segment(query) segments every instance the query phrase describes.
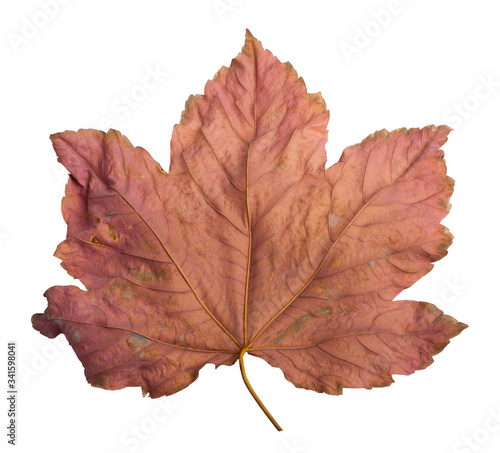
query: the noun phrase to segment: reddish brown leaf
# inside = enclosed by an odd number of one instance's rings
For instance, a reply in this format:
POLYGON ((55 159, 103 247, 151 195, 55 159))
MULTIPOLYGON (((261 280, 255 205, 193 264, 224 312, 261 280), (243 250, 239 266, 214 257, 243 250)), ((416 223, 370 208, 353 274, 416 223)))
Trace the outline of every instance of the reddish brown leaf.
POLYGON ((87 292, 72 286, 50 288, 46 293, 49 304, 44 314, 33 315, 34 327, 49 338, 64 333, 84 366, 87 379, 94 386, 110 389, 139 386, 153 397, 172 394, 191 384, 206 363, 231 365, 239 359, 246 385, 258 401, 244 373, 243 354, 253 354, 282 369, 286 378, 298 387, 339 395, 344 387, 370 387, 390 385, 393 374, 410 374, 431 364, 433 355, 441 351, 465 326, 425 302, 393 301, 395 296, 431 270, 433 262, 445 256, 453 236, 439 222, 449 212, 453 181, 447 176, 441 148, 450 129, 446 126, 376 132, 359 144, 346 149, 338 163, 325 170, 328 111, 320 94, 309 94, 290 63, 281 63, 248 32, 244 48, 228 69, 224 66, 206 86, 204 96, 191 96, 172 137, 170 173, 166 173, 143 148, 135 147, 117 131, 84 130, 55 134, 51 138, 59 160, 71 173, 62 207, 69 233, 56 252, 66 270, 86 286, 87 292))

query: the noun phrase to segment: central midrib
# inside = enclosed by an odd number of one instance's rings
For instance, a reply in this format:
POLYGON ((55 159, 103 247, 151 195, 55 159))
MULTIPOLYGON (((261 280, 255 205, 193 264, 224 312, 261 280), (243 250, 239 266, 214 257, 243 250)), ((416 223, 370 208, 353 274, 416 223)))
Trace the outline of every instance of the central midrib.
POLYGON ((249 172, 250 150, 256 138, 257 126, 256 110, 257 98, 257 57, 255 53, 255 48, 252 41, 253 53, 254 57, 255 81, 253 110, 254 124, 254 131, 252 139, 248 145, 246 165, 246 189, 245 193, 246 199, 248 233, 248 250, 247 271, 245 287, 244 312, 244 318, 243 322, 244 330, 244 343, 243 347, 247 348, 248 318, 248 304, 249 288, 251 264, 252 249, 253 245, 252 240, 252 235, 251 216, 249 196, 249 172))

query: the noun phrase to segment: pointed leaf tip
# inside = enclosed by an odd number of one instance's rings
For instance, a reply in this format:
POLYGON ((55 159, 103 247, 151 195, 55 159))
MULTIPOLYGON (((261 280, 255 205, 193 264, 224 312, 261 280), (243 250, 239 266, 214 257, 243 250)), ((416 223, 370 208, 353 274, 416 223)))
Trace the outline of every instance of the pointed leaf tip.
POLYGON ((251 39, 255 40, 256 39, 247 27, 245 37, 246 40, 251 40, 251 39))

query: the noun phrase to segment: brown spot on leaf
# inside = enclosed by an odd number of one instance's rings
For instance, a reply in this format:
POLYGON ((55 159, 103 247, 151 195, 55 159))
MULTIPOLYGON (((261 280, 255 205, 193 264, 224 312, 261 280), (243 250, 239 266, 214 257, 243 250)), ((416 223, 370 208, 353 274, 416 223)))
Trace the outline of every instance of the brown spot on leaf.
POLYGON ((282 161, 277 165, 275 166, 274 170, 278 172, 278 173, 282 173, 287 167, 287 165, 286 161, 282 161))
POLYGON ((119 238, 119 234, 116 232, 116 228, 114 225, 110 224, 107 225, 108 233, 109 237, 113 240, 117 240, 119 238))
POLYGON ((92 386, 100 388, 106 388, 108 384, 108 379, 101 373, 99 373, 95 375, 92 384, 91 382, 92 386))
POLYGON ((150 271, 146 271, 144 272, 136 272, 132 275, 138 279, 143 282, 151 281, 153 280, 157 280, 158 276, 156 272, 150 271))
POLYGON ((92 236, 91 241, 92 243, 97 245, 102 246, 104 245, 102 241, 96 236, 92 236))
POLYGON ((113 282, 109 287, 111 291, 117 291, 121 297, 125 298, 126 299, 130 299, 136 297, 136 288, 128 282, 126 281, 121 281, 120 280, 113 282))

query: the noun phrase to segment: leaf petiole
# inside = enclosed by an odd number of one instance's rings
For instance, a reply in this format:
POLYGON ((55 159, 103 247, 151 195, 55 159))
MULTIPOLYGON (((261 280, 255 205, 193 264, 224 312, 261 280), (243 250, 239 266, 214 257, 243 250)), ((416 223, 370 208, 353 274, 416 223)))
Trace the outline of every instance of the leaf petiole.
POLYGON ((278 431, 283 431, 283 430, 278 423, 270 413, 262 402, 259 398, 250 384, 246 375, 243 358, 244 354, 247 352, 248 348, 245 347, 241 349, 239 356, 239 362, 241 374, 245 384, 247 388, 259 406, 278 431))

